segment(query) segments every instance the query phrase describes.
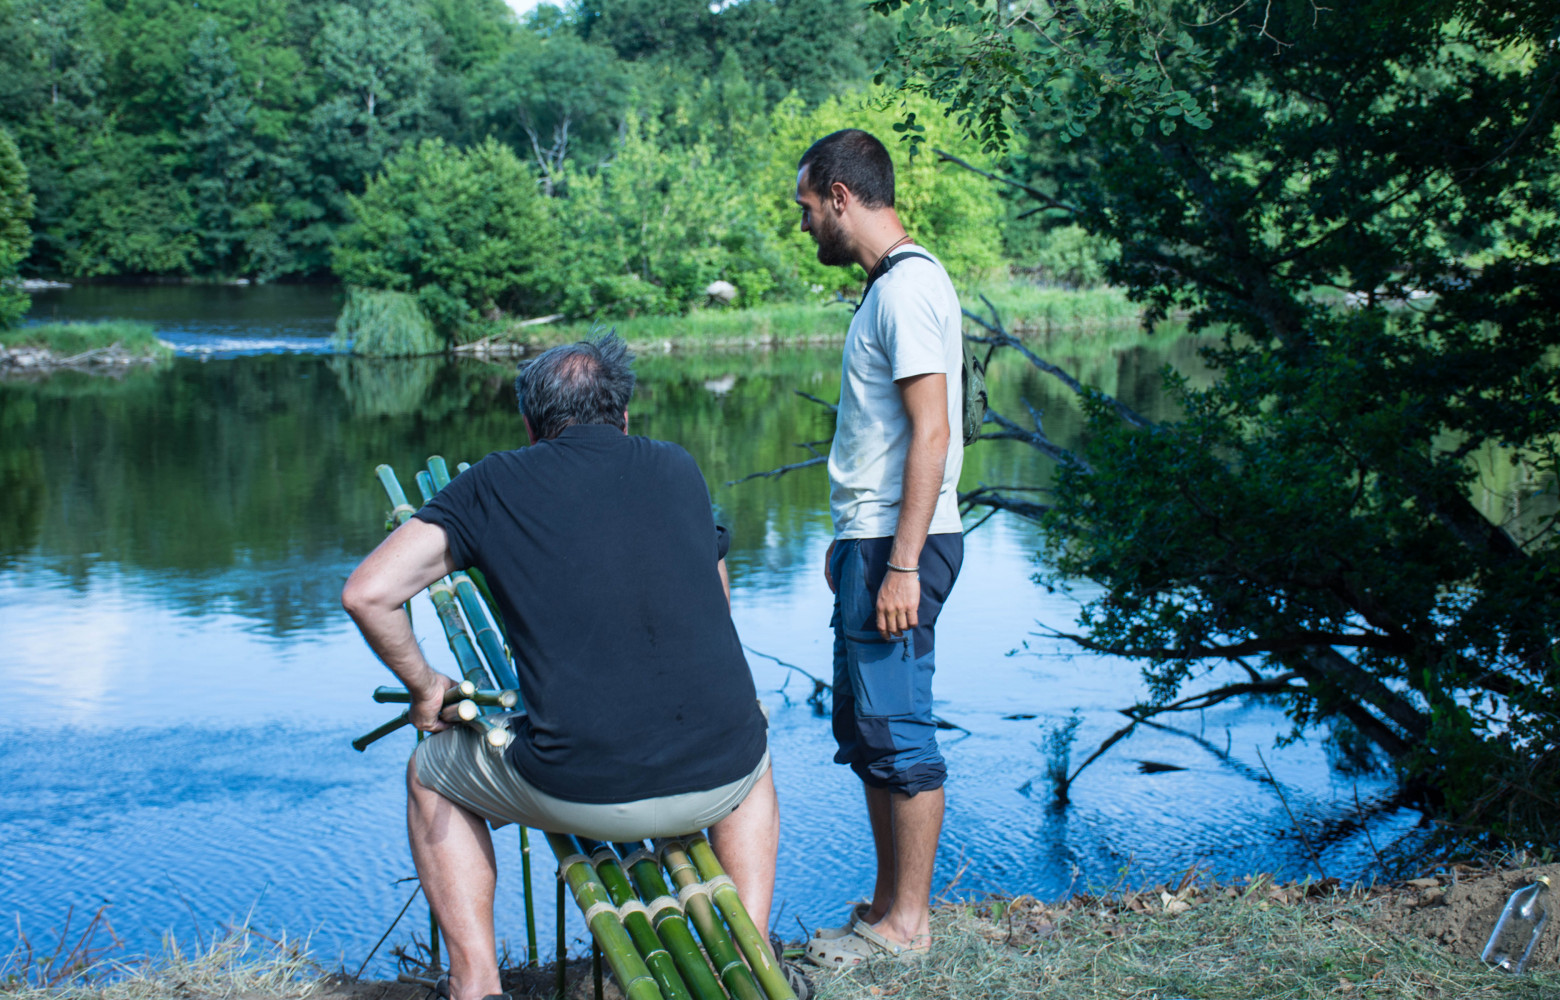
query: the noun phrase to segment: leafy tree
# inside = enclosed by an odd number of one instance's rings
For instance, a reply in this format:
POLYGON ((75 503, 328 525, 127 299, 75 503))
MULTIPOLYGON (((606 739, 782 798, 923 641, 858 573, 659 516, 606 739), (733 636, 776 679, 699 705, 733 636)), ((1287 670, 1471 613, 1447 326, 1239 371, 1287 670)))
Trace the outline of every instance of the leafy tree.
POLYGON ((798 98, 784 101, 774 111, 769 161, 762 189, 770 221, 800 265, 803 281, 829 289, 859 290, 862 279, 859 271, 824 266, 816 262, 816 248, 811 237, 801 232, 794 199, 797 159, 812 141, 846 126, 862 128, 884 140, 895 160, 896 208, 911 235, 924 242, 960 280, 983 278, 1000 269, 1003 261, 992 234, 1000 219, 1001 207, 996 191, 984 179, 928 156, 909 157, 910 146, 893 141, 902 116, 911 115, 935 144, 974 157, 976 145, 963 138, 955 125, 938 115, 935 103, 918 97, 894 103, 887 92, 878 91, 851 99, 832 98, 811 111, 804 110, 798 98))
POLYGON ((369 288, 413 293, 422 309, 447 338, 498 311, 526 313, 549 302, 557 283, 555 226, 533 176, 509 148, 491 140, 463 152, 431 138, 394 156, 361 196, 350 197, 352 218, 332 256, 335 273, 345 282, 369 288))
POLYGON ((757 198, 720 149, 709 143, 663 144, 660 122, 629 115, 624 137, 612 160, 596 170, 567 177, 568 198, 558 201, 565 251, 560 271, 566 286, 562 309, 572 314, 678 313, 704 300, 704 288, 717 277, 736 284, 745 303, 761 301, 789 271, 781 246, 770 237, 757 198))
POLYGON ((629 74, 610 49, 587 42, 571 31, 540 33, 526 30, 499 58, 475 72, 470 82, 473 109, 489 133, 532 155, 542 175, 544 193, 553 195, 568 158, 595 162, 608 157, 631 98, 629 74))
POLYGON ((0 128, 0 329, 12 326, 26 311, 30 301, 27 295, 13 285, 20 262, 25 258, 32 239, 29 225, 33 211, 33 199, 28 187, 26 170, 13 140, 4 128, 0 128))
POLYGON ((1075 453, 1004 417, 997 435, 1027 441, 1059 462, 1048 504, 989 490, 972 498, 1042 518, 1056 574, 1102 585, 1082 606, 1078 644, 1142 660, 1154 698, 1136 717, 1261 692, 1282 698, 1299 729, 1323 721, 1352 728, 1387 754, 1458 825, 1527 843, 1554 842, 1560 793, 1560 590, 1553 493, 1559 452, 1560 226, 1556 213, 1560 64, 1555 6, 1377 0, 1335 10, 1296 0, 1233 7, 1173 0, 1138 5, 1036 4, 1029 18, 998 22, 974 0, 931 4, 899 53, 908 73, 978 137, 1001 144, 1016 130, 1055 143, 1052 173, 1028 188, 1038 205, 1121 248, 1108 273, 1156 316, 1185 308, 1195 327, 1224 334, 1207 358, 1218 378, 1201 391, 1171 373, 1185 416, 1160 426, 1079 385, 1090 435, 1075 453), (1489 462, 1530 469, 1520 521, 1475 502, 1489 462), (1243 667, 1245 681, 1184 698, 1184 685, 1218 662, 1243 667), (1056 82, 1044 96, 1026 88, 1056 82))
POLYGON ((193 172, 190 184, 201 243, 201 262, 220 272, 232 273, 246 270, 250 262, 244 250, 249 233, 240 218, 257 198, 256 177, 262 159, 253 134, 253 103, 244 92, 228 43, 219 33, 215 19, 205 19, 191 44, 186 87, 190 121, 184 132, 193 172))

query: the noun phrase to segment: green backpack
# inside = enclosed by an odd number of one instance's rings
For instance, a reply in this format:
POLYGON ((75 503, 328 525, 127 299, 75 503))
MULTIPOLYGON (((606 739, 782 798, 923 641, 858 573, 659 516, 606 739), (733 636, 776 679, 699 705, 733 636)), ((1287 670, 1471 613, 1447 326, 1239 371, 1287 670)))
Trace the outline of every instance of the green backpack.
POLYGON ((977 353, 971 341, 966 338, 963 342, 962 388, 963 396, 963 420, 962 425, 963 445, 968 446, 979 436, 988 407, 988 397, 985 375, 991 352, 994 348, 989 346, 983 358, 977 353))
MULTIPOLYGON (((962 441, 966 447, 978 437, 985 418, 988 405, 988 398, 985 375, 992 348, 988 348, 984 357, 977 354, 972 344, 967 338, 962 341, 962 364, 961 383, 963 404, 962 441)), ((870 290, 873 283, 900 260, 916 257, 937 263, 929 255, 915 251, 908 251, 902 254, 886 257, 869 277, 866 289, 870 290)))

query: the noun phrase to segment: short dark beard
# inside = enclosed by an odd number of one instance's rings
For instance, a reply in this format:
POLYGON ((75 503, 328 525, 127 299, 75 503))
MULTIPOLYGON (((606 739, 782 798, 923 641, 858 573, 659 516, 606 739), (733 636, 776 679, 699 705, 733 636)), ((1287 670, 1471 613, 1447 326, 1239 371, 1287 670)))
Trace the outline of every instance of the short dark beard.
POLYGON ((817 244, 817 257, 819 262, 827 266, 848 266, 856 262, 854 254, 832 218, 820 212, 812 222, 811 229, 817 244))

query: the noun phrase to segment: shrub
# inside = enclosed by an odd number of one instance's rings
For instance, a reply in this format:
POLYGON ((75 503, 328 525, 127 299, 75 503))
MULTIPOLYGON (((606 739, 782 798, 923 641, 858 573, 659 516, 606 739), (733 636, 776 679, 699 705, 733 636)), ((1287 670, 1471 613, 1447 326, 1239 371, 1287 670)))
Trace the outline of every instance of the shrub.
POLYGON ((409 293, 352 287, 337 321, 333 345, 342 351, 349 347, 353 354, 382 357, 404 357, 437 354, 444 350, 445 343, 416 298, 409 293))
POLYGON ((349 199, 352 220, 333 252, 333 271, 345 282, 365 288, 411 294, 441 336, 448 339, 463 327, 496 310, 524 313, 541 309, 555 294, 556 233, 545 201, 539 194, 535 177, 509 148, 491 139, 467 150, 457 150, 434 138, 396 155, 361 195, 349 199))

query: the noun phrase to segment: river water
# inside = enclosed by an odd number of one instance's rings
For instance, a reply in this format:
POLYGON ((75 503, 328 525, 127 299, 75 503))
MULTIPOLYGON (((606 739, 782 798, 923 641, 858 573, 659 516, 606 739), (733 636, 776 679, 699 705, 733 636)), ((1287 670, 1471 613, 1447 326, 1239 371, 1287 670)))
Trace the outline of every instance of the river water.
MULTIPOLYGON (((127 956, 156 951, 164 934, 188 946, 244 921, 271 936, 306 937, 321 963, 354 971, 406 901, 413 872, 404 838, 402 773, 412 737, 399 735, 356 754, 348 741, 394 713, 367 696, 389 678, 338 608, 339 586, 382 535, 387 502, 372 468, 388 461, 406 485, 430 453, 465 462, 522 441, 507 363, 357 360, 327 353, 336 295, 317 288, 86 288, 37 295, 33 317, 144 317, 181 352, 170 366, 102 378, 71 373, 0 384, 0 653, 7 736, 0 744, 0 957, 21 940, 51 949, 71 907, 80 919, 103 904, 127 956)), ((1074 766, 1125 722, 1119 710, 1148 697, 1134 665, 1037 638, 1037 627, 1070 628, 1077 599, 1035 585, 1036 528, 1002 513, 968 534, 964 571, 939 623, 938 714, 963 729, 944 732, 949 811, 934 885, 948 897, 999 892, 1054 898, 1073 890, 1162 881, 1196 865, 1223 875, 1370 877, 1376 849, 1413 837, 1419 814, 1390 806, 1391 780, 1359 767, 1322 737, 1279 747, 1288 726, 1276 705, 1234 702, 1133 734, 1082 773, 1065 810, 1053 806, 1046 777, 1048 735, 1077 714, 1074 766)), ((820 570, 830 533, 822 468, 728 486, 728 480, 807 457, 796 444, 829 436, 828 413, 792 390, 837 398, 838 348, 810 347, 752 353, 646 352, 632 412, 635 432, 680 442, 701 462, 721 521, 730 526, 733 613, 771 722, 771 745, 783 814, 775 928, 787 937, 836 918, 869 887, 871 860, 857 784, 831 758, 829 723, 809 701, 811 675, 830 676, 829 595, 820 570)), ((1198 369, 1192 341, 1117 330, 1047 344, 1047 357, 1153 416, 1169 416, 1158 373, 1164 365, 1198 369)), ((1003 361, 991 373, 994 406, 1016 416, 1025 398, 1045 414, 1048 433, 1064 442, 1076 438, 1079 417, 1058 385, 1019 362, 1003 361)), ((1019 444, 984 442, 967 451, 964 485, 1044 482, 1045 463, 1019 444)), ((499 929, 515 957, 525 947, 517 844, 509 829, 500 833, 499 929)), ((413 621, 437 665, 453 669, 430 606, 420 601, 413 621)), ((550 868, 539 866, 536 897, 545 951, 554 910, 550 868)), ((427 933, 420 900, 389 938, 392 945, 427 933)), ((584 929, 571 911, 570 936, 578 950, 584 929)), ((820 311, 820 324, 844 324, 843 313, 820 311)), ((394 971, 383 950, 369 972, 394 971)))

